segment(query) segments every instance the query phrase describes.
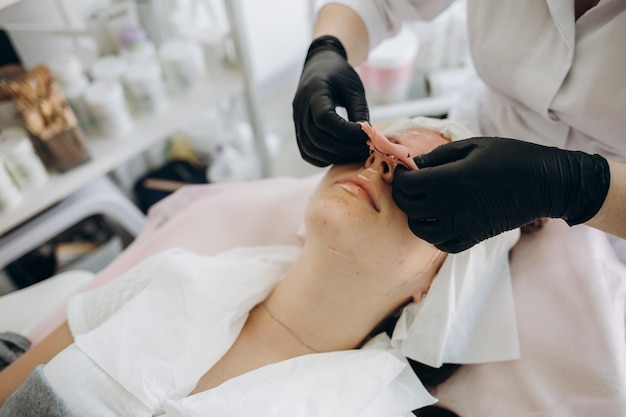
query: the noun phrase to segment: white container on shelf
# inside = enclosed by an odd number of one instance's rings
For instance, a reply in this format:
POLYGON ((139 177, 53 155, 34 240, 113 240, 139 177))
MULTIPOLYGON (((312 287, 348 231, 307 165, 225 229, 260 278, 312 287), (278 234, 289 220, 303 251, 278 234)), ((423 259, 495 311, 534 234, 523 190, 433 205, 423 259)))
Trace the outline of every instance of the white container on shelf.
POLYGON ((86 103, 84 96, 85 93, 90 84, 88 79, 84 74, 82 76, 74 80, 72 84, 64 85, 62 87, 63 94, 74 113, 78 121, 80 127, 86 131, 89 131, 94 128, 94 121, 86 103))
POLYGON ((66 55, 58 56, 50 60, 47 64, 54 78, 58 83, 62 90, 65 97, 76 116, 80 127, 87 131, 93 128, 93 120, 84 100, 84 93, 89 85, 89 81, 85 74, 81 63, 76 55, 66 55))
POLYGON ((100 58, 95 62, 90 71, 91 76, 94 81, 107 80, 119 81, 126 70, 127 66, 127 62, 121 57, 113 55, 109 55, 100 58))
POLYGON ((2 160, 0 160, 0 212, 8 211, 13 209, 18 206, 22 199, 22 196, 17 186, 7 171, 2 160))
POLYGON ((125 98, 123 89, 121 83, 117 81, 107 80, 93 82, 85 93, 85 100, 91 113, 94 117, 97 126, 101 133, 107 136, 120 136, 128 133, 132 129, 133 123, 125 98))
POLYGON ((77 56, 70 54, 68 55, 62 55, 55 57, 48 62, 47 65, 51 72, 54 79, 59 83, 62 88, 69 86, 75 83, 77 79, 85 76, 82 65, 77 56))
POLYGON ((21 188, 32 188, 40 186, 47 182, 49 177, 44 165, 36 153, 26 131, 23 129, 14 127, 3 130, 0 136, 0 153, 8 171, 17 185, 21 188))
POLYGON ((179 90, 187 90, 191 88, 204 76, 205 70, 205 66, 202 48, 198 43, 191 40, 183 39, 178 39, 165 42, 159 49, 159 57, 165 78, 170 90, 175 92, 179 90))
POLYGON ((357 68, 369 99, 372 103, 391 103, 401 101, 407 98, 412 77, 415 60, 418 50, 418 40, 414 32, 406 24, 401 31, 394 37, 383 42, 370 52, 367 61, 357 68))
POLYGON ((229 67, 227 48, 228 38, 227 34, 215 27, 211 27, 199 35, 198 41, 203 51, 208 74, 213 77, 218 77, 224 73, 229 67))
POLYGON ((80 79, 76 80, 73 84, 63 87, 63 93, 68 103, 75 114, 79 124, 82 129, 89 131, 94 128, 94 121, 86 102, 84 95, 89 86, 89 82, 86 76, 83 75, 80 79))
POLYGON ((227 144, 219 147, 214 158, 209 165, 206 174, 208 181, 217 183, 226 182, 237 182, 254 180, 260 177, 258 170, 258 164, 253 154, 247 153, 238 149, 234 146, 227 144))
POLYGON ((151 42, 146 40, 134 45, 130 48, 122 50, 122 57, 130 64, 137 61, 154 60, 158 59, 155 45, 151 42))
POLYGON ((130 63, 123 77, 124 85, 132 103, 134 109, 141 114, 148 114, 162 111, 168 107, 168 103, 159 63, 154 60, 138 60, 130 63))
POLYGON ((122 45, 121 56, 129 63, 139 60, 149 60, 156 59, 156 48, 153 42, 148 39, 144 30, 140 27, 128 27, 121 32, 122 45))

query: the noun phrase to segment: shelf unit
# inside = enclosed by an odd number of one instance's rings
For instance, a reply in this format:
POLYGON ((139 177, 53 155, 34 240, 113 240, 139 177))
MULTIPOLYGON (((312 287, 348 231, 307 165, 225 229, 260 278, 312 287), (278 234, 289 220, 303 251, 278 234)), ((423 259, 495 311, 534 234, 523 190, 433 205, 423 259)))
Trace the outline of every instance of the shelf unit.
MULTIPOLYGON (((28 190, 22 190, 22 200, 19 206, 12 210, 0 213, 0 236, 4 235, 48 208, 58 203, 94 180, 105 175, 121 164, 164 140, 177 129, 195 120, 202 112, 227 97, 242 95, 245 99, 255 147, 263 176, 269 175, 269 161, 263 129, 258 110, 258 101, 250 59, 247 36, 243 22, 240 0, 223 0, 238 62, 238 68, 213 79, 207 78, 191 91, 178 94, 174 97, 170 97, 170 104, 167 110, 158 114, 136 117, 132 132, 117 138, 91 137, 87 139, 87 146, 92 160, 65 173, 51 174, 49 181, 40 187, 28 190)), ((70 37, 81 33, 69 29, 70 37)), ((37 30, 36 27, 27 30, 37 30)))
POLYGON ((160 113, 135 117, 132 131, 120 137, 106 137, 98 136, 85 138, 91 160, 64 173, 52 173, 49 180, 40 187, 22 190, 22 200, 19 206, 9 211, 0 214, 0 236, 68 196, 85 185, 109 172, 124 162, 163 141, 178 128, 182 127, 196 119, 204 109, 216 104, 223 98, 243 93, 244 83, 240 75, 234 71, 212 80, 207 78, 191 91, 182 93, 170 98, 170 103, 167 109, 160 113))

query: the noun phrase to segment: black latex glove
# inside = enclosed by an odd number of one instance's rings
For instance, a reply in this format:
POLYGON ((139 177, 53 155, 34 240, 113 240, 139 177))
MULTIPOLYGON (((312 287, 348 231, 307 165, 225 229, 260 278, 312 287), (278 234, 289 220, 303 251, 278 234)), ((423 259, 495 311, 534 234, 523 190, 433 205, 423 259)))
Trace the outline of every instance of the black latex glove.
POLYGON ((477 137, 439 146, 429 153, 413 158, 420 170, 410 171, 400 166, 395 170, 393 184, 393 200, 409 216, 409 226, 414 234, 432 243, 443 251, 455 253, 465 250, 485 239, 544 217, 563 218, 571 225, 585 222, 594 216, 602 205, 608 191, 610 176, 607 160, 600 156, 537 145, 513 139, 477 137))
POLYGON ((357 73, 348 63, 346 52, 339 40, 332 36, 323 36, 314 40, 310 45, 293 102, 293 116, 298 146, 303 159, 312 164, 321 167, 331 164, 361 161, 368 155, 367 136, 355 121, 369 121, 369 112, 362 83, 357 73), (347 121, 336 113, 336 106, 345 107, 350 121, 347 121))

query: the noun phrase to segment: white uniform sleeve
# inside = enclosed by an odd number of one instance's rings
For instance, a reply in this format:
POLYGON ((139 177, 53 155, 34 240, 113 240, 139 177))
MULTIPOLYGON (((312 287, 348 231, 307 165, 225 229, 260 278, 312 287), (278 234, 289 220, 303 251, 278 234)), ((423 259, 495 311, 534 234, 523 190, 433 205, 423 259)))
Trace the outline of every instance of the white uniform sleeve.
POLYGON ((122 307, 145 288, 163 263, 173 253, 181 249, 170 249, 148 258, 117 278, 94 290, 76 295, 69 300, 67 318, 72 333, 75 337, 96 328, 122 307))
POLYGON ((433 19, 455 1, 453 0, 317 0, 316 5, 316 12, 320 10, 325 4, 334 3, 342 4, 354 10, 361 18, 365 23, 369 36, 370 50, 376 46, 385 39, 398 33, 401 28, 403 23, 414 21, 427 21, 433 19))

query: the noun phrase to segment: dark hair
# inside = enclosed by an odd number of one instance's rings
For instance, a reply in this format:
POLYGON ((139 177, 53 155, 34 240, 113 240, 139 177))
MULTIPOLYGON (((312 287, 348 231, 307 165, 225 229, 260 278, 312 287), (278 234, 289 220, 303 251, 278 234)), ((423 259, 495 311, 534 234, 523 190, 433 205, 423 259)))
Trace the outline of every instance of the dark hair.
POLYGON ((439 406, 427 406, 413 411, 414 416, 423 417, 459 417, 459 415, 449 410, 439 406))
POLYGON ((424 386, 429 390, 444 382, 452 376, 458 369, 461 365, 460 364, 444 363, 441 367, 437 368, 429 366, 411 359, 407 358, 409 364, 424 386))

